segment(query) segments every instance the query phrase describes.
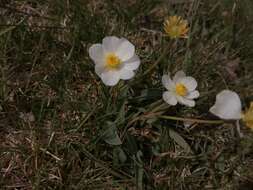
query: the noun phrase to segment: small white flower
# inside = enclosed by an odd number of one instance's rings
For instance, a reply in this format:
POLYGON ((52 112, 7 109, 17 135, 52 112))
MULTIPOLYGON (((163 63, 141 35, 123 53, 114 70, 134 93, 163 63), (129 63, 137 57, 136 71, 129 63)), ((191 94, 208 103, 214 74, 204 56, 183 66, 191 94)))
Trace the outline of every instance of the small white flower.
POLYGON ((119 38, 114 36, 104 37, 102 44, 96 44, 92 45, 89 49, 89 55, 95 64, 95 71, 105 84, 109 86, 113 86, 117 84, 120 79, 127 80, 132 78, 135 74, 133 71, 137 69, 140 65, 140 61, 139 57, 135 53, 135 49, 134 45, 124 38, 119 38))
POLYGON ((186 74, 182 71, 178 71, 175 75, 172 81, 168 73, 168 75, 163 75, 162 78, 162 82, 164 86, 168 91, 164 92, 163 94, 163 98, 167 103, 171 105, 176 105, 179 101, 179 103, 190 107, 194 107, 196 102, 192 99, 195 99, 199 97, 199 92, 196 90, 197 84, 196 80, 192 77, 184 75, 186 74))
POLYGON ((237 120, 241 119, 242 115, 242 108, 241 101, 237 93, 234 92, 229 90, 224 90, 222 91, 216 95, 216 100, 215 104, 211 107, 209 111, 213 114, 221 118, 222 119, 233 120, 237 120))

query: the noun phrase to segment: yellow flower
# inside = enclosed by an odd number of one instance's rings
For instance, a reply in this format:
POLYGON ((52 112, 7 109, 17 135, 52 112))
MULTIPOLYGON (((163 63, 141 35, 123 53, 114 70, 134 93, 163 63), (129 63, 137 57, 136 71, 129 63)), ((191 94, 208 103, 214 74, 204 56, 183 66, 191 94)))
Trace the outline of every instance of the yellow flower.
POLYGON ((243 114, 243 116, 242 120, 245 122, 246 126, 253 130, 253 102, 251 102, 250 105, 249 109, 243 114))
POLYGON ((169 18, 165 20, 164 25, 164 29, 167 35, 171 38, 187 38, 187 33, 189 30, 188 24, 187 20, 182 19, 180 16, 170 16, 169 18))

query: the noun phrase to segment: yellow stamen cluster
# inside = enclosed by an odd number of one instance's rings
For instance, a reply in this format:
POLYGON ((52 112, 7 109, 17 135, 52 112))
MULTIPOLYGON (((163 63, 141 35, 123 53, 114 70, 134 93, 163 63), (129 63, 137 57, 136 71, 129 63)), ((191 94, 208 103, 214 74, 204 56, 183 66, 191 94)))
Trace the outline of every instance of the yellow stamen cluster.
POLYGON ((187 89, 183 84, 179 83, 180 84, 176 84, 176 89, 175 87, 176 94, 180 95, 181 96, 186 96, 188 92, 187 93, 187 89))
POLYGON ((242 121, 243 120, 245 122, 246 126, 253 130, 253 103, 252 101, 249 108, 243 115, 242 121))
POLYGON ((165 20, 164 25, 164 29, 167 35, 171 38, 187 38, 187 32, 189 31, 188 22, 180 17, 181 16, 170 16, 169 18, 165 20))
POLYGON ((121 61, 118 57, 118 56, 113 53, 108 53, 106 56, 105 60, 106 64, 106 67, 109 69, 116 69, 120 66, 121 62, 121 61))

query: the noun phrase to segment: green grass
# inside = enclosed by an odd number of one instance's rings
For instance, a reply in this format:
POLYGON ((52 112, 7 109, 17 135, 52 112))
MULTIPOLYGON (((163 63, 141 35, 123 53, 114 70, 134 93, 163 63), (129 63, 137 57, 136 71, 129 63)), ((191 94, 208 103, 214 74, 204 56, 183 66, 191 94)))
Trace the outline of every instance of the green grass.
POLYGON ((0 189, 160 189, 251 189, 253 185, 252 163, 253 159, 253 135, 242 123, 241 127, 242 139, 233 124, 212 125, 195 123, 191 128, 185 129, 182 122, 162 119, 158 116, 165 115, 212 120, 216 118, 207 111, 213 104, 217 93, 227 87, 239 93, 245 108, 253 98, 253 26, 253 3, 249 0, 240 1, 224 0, 195 0, 191 1, 139 0, 114 1, 110 0, 72 0, 36 1, 21 0, 0 3, 0 170, 0 189), (94 71, 94 66, 88 55, 87 50, 94 43, 99 43, 104 37, 110 35, 121 36, 130 40, 136 47, 137 53, 141 59, 141 65, 133 79, 125 82, 121 81, 118 85, 112 88, 104 86, 94 71), (161 76, 169 71, 173 73, 182 68, 197 79, 199 91, 201 95, 193 109, 182 106, 170 107, 161 100, 162 89, 161 76), (165 17, 174 14, 181 15, 189 21, 191 26, 190 37, 186 40, 179 40, 175 44, 163 35, 162 26, 165 17), (108 145, 114 143, 122 145, 108 145))

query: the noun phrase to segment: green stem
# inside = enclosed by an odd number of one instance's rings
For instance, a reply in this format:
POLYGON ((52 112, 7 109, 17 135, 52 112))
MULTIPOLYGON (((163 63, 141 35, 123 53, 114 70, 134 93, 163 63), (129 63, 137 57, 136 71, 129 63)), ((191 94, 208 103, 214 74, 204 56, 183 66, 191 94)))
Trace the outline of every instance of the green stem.
POLYGON ((222 120, 205 120, 190 118, 186 118, 171 116, 158 116, 159 118, 171 120, 181 121, 192 122, 198 123, 213 124, 222 124, 225 122, 222 120))
POLYGON ((146 76, 148 74, 153 71, 153 70, 162 60, 167 54, 168 50, 166 47, 165 49, 162 53, 161 55, 154 64, 150 66, 150 68, 143 73, 142 77, 146 76))
POLYGON ((171 46, 169 44, 163 51, 159 58, 156 61, 156 62, 149 67, 148 70, 145 71, 138 79, 131 83, 131 85, 133 85, 137 83, 139 83, 144 79, 145 79, 147 75, 151 73, 156 67, 165 57, 170 49, 171 46))

